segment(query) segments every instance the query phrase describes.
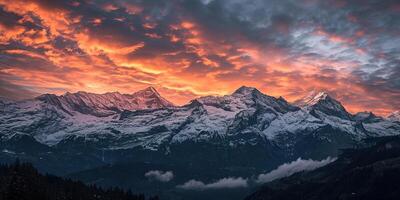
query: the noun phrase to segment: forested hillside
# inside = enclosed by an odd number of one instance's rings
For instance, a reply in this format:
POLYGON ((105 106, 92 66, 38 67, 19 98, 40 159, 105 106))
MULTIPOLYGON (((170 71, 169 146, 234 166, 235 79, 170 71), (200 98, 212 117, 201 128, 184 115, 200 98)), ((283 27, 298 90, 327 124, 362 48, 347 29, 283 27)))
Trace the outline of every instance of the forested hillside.
MULTIPOLYGON (((18 161, 11 165, 0 165, 0 200, 34 200, 38 199, 43 200, 146 200, 145 196, 141 194, 137 195, 133 194, 129 191, 124 191, 118 188, 106 189, 100 188, 94 185, 88 186, 79 181, 74 181, 65 179, 51 175, 41 175, 30 163, 21 163, 18 161)), ((157 197, 153 197, 148 200, 157 200, 157 197)))

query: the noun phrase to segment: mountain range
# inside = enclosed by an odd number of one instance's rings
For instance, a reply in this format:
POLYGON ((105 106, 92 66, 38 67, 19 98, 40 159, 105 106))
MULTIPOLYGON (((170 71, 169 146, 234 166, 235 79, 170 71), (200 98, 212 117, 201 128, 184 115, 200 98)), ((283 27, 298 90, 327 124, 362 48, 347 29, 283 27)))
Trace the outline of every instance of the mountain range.
MULTIPOLYGON (((159 186, 167 198, 179 199, 176 195, 172 198, 170 191, 186 193, 175 186, 194 178, 207 182, 230 176, 235 177, 248 177, 271 170, 282 164, 299 158, 320 160, 330 156, 337 156, 341 149, 362 145, 366 138, 396 135, 400 133, 400 120, 398 111, 386 118, 367 112, 352 114, 347 111, 341 103, 324 92, 313 92, 291 104, 281 97, 277 98, 264 94, 255 88, 243 86, 231 94, 223 96, 208 96, 197 98, 182 106, 176 106, 164 98, 152 87, 130 94, 121 94, 117 92, 98 94, 84 92, 68 93, 59 96, 51 94, 42 95, 34 99, 16 102, 5 100, 0 100, 0 162, 11 162, 16 158, 31 162, 41 171, 72 177, 101 185, 112 186, 116 184, 121 187, 133 188, 139 185, 134 181, 120 181, 132 173, 133 166, 139 166, 143 171, 161 169, 175 172, 175 178, 170 182, 159 186), (122 176, 112 176, 117 170, 122 176)), ((139 192, 155 192, 152 188, 153 182, 148 182, 148 187, 139 192)), ((143 174, 137 174, 136 179, 143 185, 146 180, 143 174)))
POLYGON ((57 96, 53 94, 45 94, 38 97, 36 99, 54 106, 68 114, 73 115, 77 112, 84 114, 100 117, 105 117, 127 110, 137 110, 152 109, 170 107, 174 107, 174 104, 164 99, 152 86, 131 94, 121 94, 118 92, 114 92, 102 94, 97 94, 80 91, 76 93, 71 93, 67 92, 65 95, 57 96))

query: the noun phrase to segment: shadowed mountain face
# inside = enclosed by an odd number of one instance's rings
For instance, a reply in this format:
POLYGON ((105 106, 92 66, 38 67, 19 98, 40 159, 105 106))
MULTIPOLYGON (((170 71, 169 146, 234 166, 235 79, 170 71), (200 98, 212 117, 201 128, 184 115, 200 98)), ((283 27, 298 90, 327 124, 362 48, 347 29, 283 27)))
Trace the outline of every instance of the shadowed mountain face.
MULTIPOLYGON (((201 181, 213 181, 227 177, 249 177, 275 168, 283 163, 295 160, 299 158, 320 160, 330 156, 337 156, 340 149, 362 144, 362 139, 400 134, 400 122, 393 118, 388 119, 370 114, 360 113, 354 116, 347 112, 342 104, 325 93, 317 93, 290 105, 283 97, 277 98, 262 93, 255 88, 241 87, 230 95, 200 97, 183 106, 174 106, 159 95, 155 88, 148 88, 130 95, 116 93, 96 94, 81 92, 59 96, 53 95, 43 95, 35 99, 17 102, 4 101, 0 106, 0 161, 11 162, 17 157, 25 161, 30 161, 42 171, 63 175, 70 174, 79 179, 108 186, 116 184, 121 187, 131 188, 137 185, 137 181, 149 181, 133 178, 128 181, 121 181, 135 170, 134 166, 147 166, 143 170, 155 170, 154 166, 159 166, 171 171, 180 170, 182 179, 163 188, 162 191, 176 191, 176 185, 180 185, 194 177, 201 181), (121 176, 112 176, 117 170, 121 176), (225 171, 229 174, 207 172, 216 172, 225 171), (124 166, 121 171, 117 166, 124 166)), ((150 183, 145 190, 150 193, 155 192, 150 183)), ((145 176, 139 173, 136 178, 145 176)))
POLYGON ((400 195, 400 185, 397 183, 400 178, 400 137, 382 139, 377 144, 371 147, 344 151, 338 160, 326 166, 311 172, 296 174, 290 177, 281 179, 267 184, 253 194, 246 198, 246 200, 274 200, 305 199, 310 200, 356 199, 368 200, 379 199, 386 200, 393 199, 398 199, 400 195))

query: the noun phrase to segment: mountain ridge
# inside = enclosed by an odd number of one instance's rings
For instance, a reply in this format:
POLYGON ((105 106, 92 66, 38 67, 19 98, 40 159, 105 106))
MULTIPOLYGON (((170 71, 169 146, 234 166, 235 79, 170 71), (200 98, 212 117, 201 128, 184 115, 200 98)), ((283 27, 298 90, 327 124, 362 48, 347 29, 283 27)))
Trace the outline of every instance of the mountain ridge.
MULTIPOLYGON (((289 103, 282 97, 277 98, 262 93, 255 88, 243 86, 230 95, 200 97, 183 106, 173 106, 164 102, 162 98, 154 88, 149 88, 132 94, 141 101, 134 102, 144 103, 142 108, 132 107, 126 97, 117 92, 94 95, 85 92, 71 93, 60 96, 47 94, 31 100, 8 104, 0 109, 0 147, 7 152, 26 152, 22 145, 20 150, 12 145, 18 139, 17 135, 24 135, 24 142, 35 143, 39 146, 43 145, 47 148, 53 148, 70 150, 71 146, 75 146, 97 152, 101 149, 109 152, 130 150, 134 149, 146 154, 158 153, 163 156, 172 156, 179 153, 183 153, 178 146, 184 146, 191 143, 209 145, 226 150, 240 148, 248 148, 263 154, 270 154, 255 160, 248 159, 249 165, 263 166, 269 156, 279 162, 299 156, 306 156, 318 158, 336 154, 339 148, 355 144, 365 137, 382 136, 399 134, 400 128, 400 122, 383 118, 377 118, 373 120, 367 117, 352 115, 345 110, 338 101, 327 97, 322 98, 314 104, 303 107, 299 107, 289 103), (326 148, 319 153, 314 150, 319 148, 326 148), (281 156, 271 155, 271 151, 281 156)), ((102 163, 104 159, 93 158, 102 163)), ((7 156, 23 155, 16 153, 15 155, 7 154, 7 156)), ((200 145, 198 151, 204 147, 200 145)))
MULTIPOLYGON (((98 97, 105 96, 122 96, 131 97, 137 95, 142 95, 149 92, 157 98, 158 98, 158 102, 154 106, 148 105, 147 107, 138 105, 134 102, 135 106, 131 106, 125 107, 129 109, 120 109, 117 107, 121 113, 124 110, 131 110, 154 109, 170 107, 176 107, 178 106, 166 99, 153 87, 149 85, 149 87, 137 91, 130 94, 123 94, 117 91, 101 93, 95 93, 83 91, 78 91, 74 93, 68 92, 61 95, 57 95, 49 93, 43 94, 38 96, 33 99, 38 99, 44 101, 49 101, 49 95, 53 98, 68 97, 79 95, 93 95, 98 97)), ((302 108, 307 108, 314 107, 319 104, 323 101, 327 101, 334 102, 333 104, 337 104, 341 110, 347 111, 343 105, 337 100, 331 96, 325 91, 321 91, 313 90, 306 95, 290 103, 283 97, 281 96, 278 98, 272 96, 268 96, 297 107, 302 108)), ((207 98, 220 98, 226 96, 244 95, 244 93, 249 94, 268 95, 259 91, 256 87, 242 86, 230 94, 221 96, 217 95, 198 97, 181 106, 185 106, 192 103, 192 101, 207 98)), ((377 117, 390 118, 394 120, 400 120, 399 111, 395 111, 385 117, 379 116, 377 117)), ((16 101, 3 98, 2 97, 1 101, 7 103, 17 102, 16 101)), ((351 115, 355 116, 359 113, 368 112, 366 111, 362 111, 351 115)), ((32 99, 28 99, 24 100, 18 100, 23 101, 32 100, 32 99)), ((106 114, 103 116, 107 116, 110 114, 106 114)), ((373 115, 377 116, 374 112, 373 115)), ((346 116, 347 118, 350 116, 346 116)))
MULTIPOLYGON (((189 171, 184 177, 190 178, 194 176, 208 182, 224 178, 220 173, 207 173, 214 170, 226 171, 228 176, 247 177, 273 169, 282 164, 299 158, 321 160, 329 156, 333 157, 338 155, 341 149, 363 144, 363 139, 385 136, 398 135, 400 131, 400 121, 391 120, 368 113, 353 115, 347 112, 337 100, 325 97, 318 100, 315 104, 299 107, 288 102, 283 98, 270 96, 250 87, 242 87, 231 94, 222 96, 210 96, 200 97, 183 106, 158 106, 162 100, 152 87, 133 95, 145 103, 143 109, 129 109, 122 108, 127 101, 110 101, 123 95, 115 92, 102 96, 90 95, 83 92, 76 94, 66 94, 67 98, 60 98, 55 95, 45 95, 38 99, 9 103, 0 107, 0 161, 9 162, 18 158, 25 161, 34 163, 41 171, 61 175, 71 174, 81 172, 79 177, 93 177, 86 180, 104 185, 117 182, 120 187, 128 188, 143 180, 139 179, 135 183, 121 181, 132 172, 128 170, 122 171, 119 177, 112 176, 116 169, 111 166, 107 179, 98 179, 96 168, 121 163, 146 163, 146 170, 157 170, 156 166, 175 166, 167 170, 182 169, 189 171)), ((131 165, 126 164, 124 169, 130 169, 131 165)))
MULTIPOLYGON (((350 120, 352 117, 341 103, 337 100, 331 97, 327 92, 323 91, 319 92, 313 91, 306 95, 306 96, 295 101, 293 104, 298 106, 302 108, 309 109, 313 111, 318 111, 322 112, 322 113, 334 115, 341 118, 350 120)), ((315 112, 314 112, 313 115, 319 115, 315 112)))
POLYGON ((109 92, 101 94, 91 93, 83 91, 79 91, 75 93, 70 93, 68 92, 62 95, 46 94, 34 98, 51 104, 58 107, 64 111, 72 115, 73 110, 85 114, 89 114, 100 117, 106 117, 116 113, 122 112, 124 110, 134 110, 151 109, 169 107, 174 107, 175 105, 164 98, 153 87, 149 87, 142 90, 140 90, 131 94, 122 94, 118 92, 109 92))

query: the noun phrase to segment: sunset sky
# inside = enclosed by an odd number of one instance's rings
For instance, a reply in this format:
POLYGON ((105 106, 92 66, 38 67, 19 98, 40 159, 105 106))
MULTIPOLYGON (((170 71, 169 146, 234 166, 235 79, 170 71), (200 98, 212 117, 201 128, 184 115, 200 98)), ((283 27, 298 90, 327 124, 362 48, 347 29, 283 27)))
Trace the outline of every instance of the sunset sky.
POLYGON ((0 96, 15 99, 29 98, 42 93, 62 94, 66 92, 85 91, 99 93, 115 91, 130 93, 149 86, 156 87, 164 97, 177 104, 183 104, 196 97, 206 95, 222 95, 230 93, 242 85, 252 86, 271 96, 282 96, 291 102, 313 90, 325 90, 342 102, 349 111, 354 112, 368 110, 384 116, 400 108, 400 2, 396 0, 285 0, 95 0, 74 1, 70 0, 0 0, 0 96))

